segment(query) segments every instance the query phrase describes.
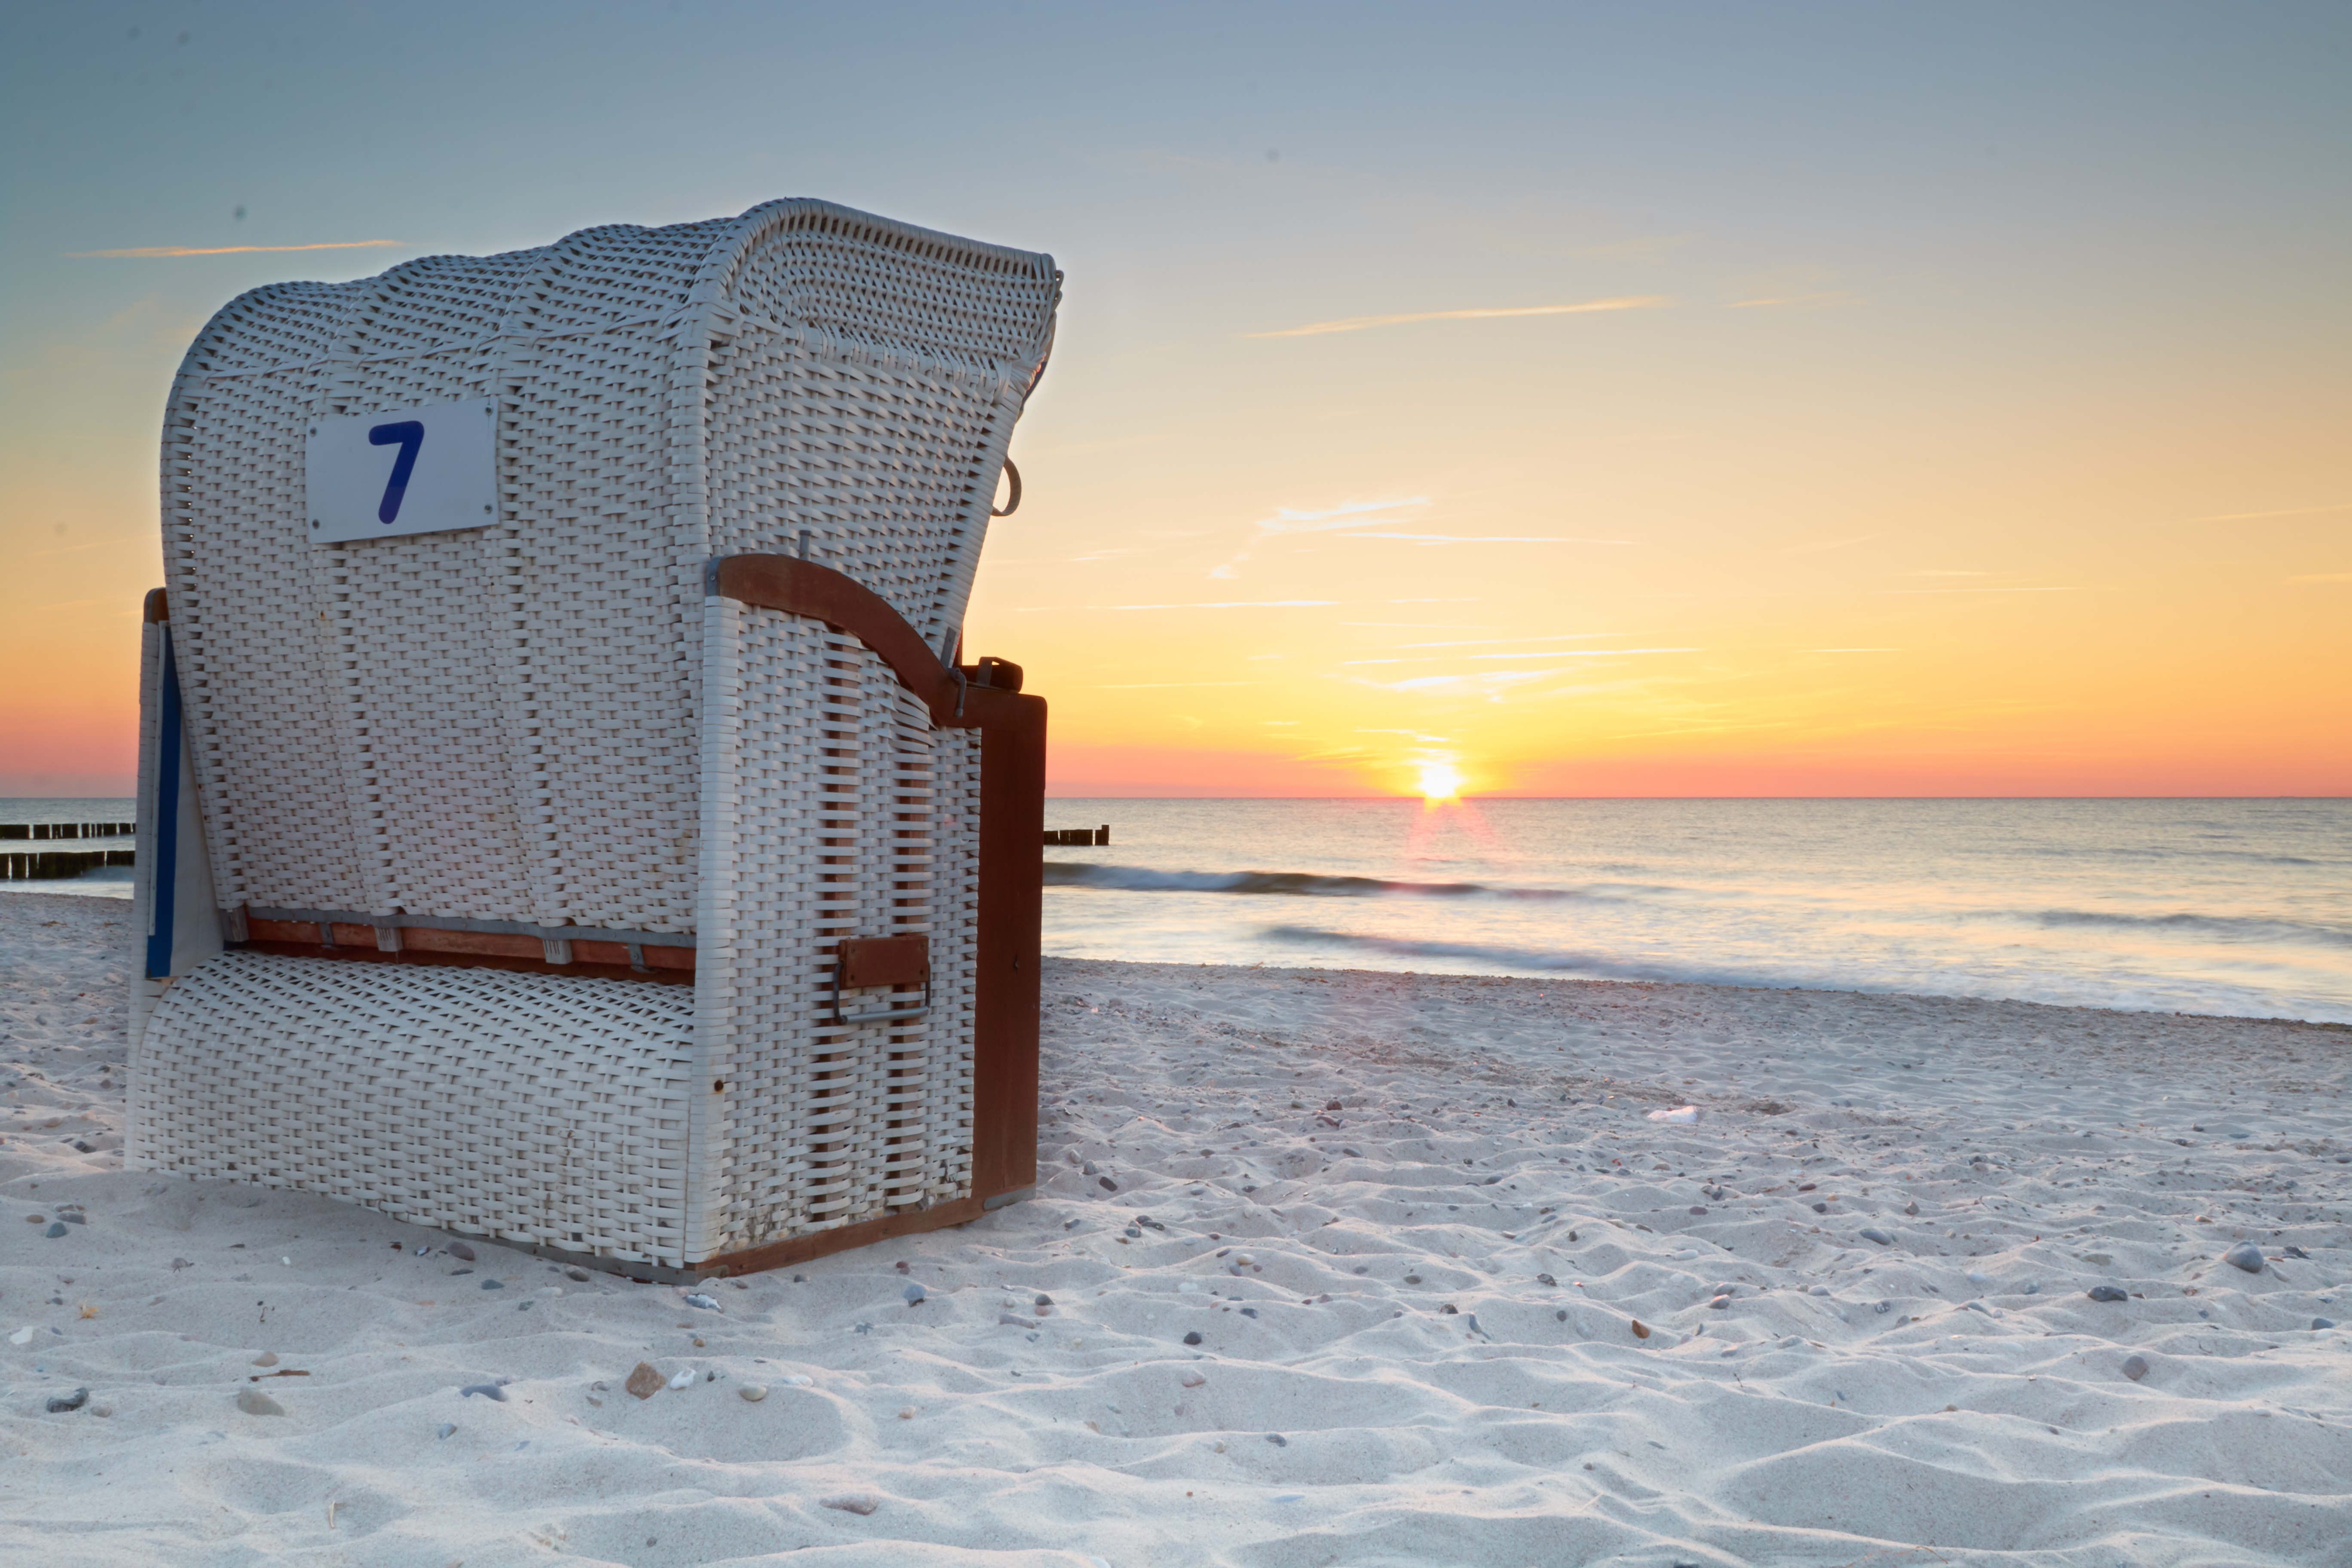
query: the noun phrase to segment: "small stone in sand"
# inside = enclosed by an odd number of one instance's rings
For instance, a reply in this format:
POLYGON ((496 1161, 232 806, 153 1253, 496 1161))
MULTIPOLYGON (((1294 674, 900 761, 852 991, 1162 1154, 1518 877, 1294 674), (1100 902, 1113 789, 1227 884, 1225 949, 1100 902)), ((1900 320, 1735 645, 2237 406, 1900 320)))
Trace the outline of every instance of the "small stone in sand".
POLYGON ((1630 1327, 1634 1337, 1644 1340, 1651 1336, 1651 1331, 1647 1326, 1638 1320, 1630 1320, 1630 1327))
POLYGON ((626 1392, 642 1400, 650 1398, 665 1386, 666 1379, 647 1363, 639 1362, 626 1379, 624 1385, 626 1392))
POLYGON ((236 1401, 237 1408, 246 1414, 260 1416, 282 1416, 287 1413, 275 1400, 255 1389, 247 1388, 238 1392, 236 1401))
POLYGON ((574 1266, 564 1269, 565 1276, 575 1282, 589 1282, 592 1278, 591 1274, 584 1268, 574 1266))
POLYGON ((1106 1175, 1097 1178, 1098 1185, 1106 1191, 1115 1192, 1118 1190, 1118 1184, 1109 1177, 1106 1175))
POLYGON ((436 1438, 445 1440, 455 1433, 457 1428, 454 1423, 444 1423, 436 1429, 436 1438))
POLYGON ((926 1298, 925 1288, 919 1283, 908 1283, 903 1293, 904 1299, 909 1307, 920 1305, 926 1298))
POLYGON ((2126 1358, 2123 1363, 2120 1370, 2126 1378, 2136 1382, 2144 1378, 2149 1371, 2149 1363, 2141 1356, 2135 1354, 2126 1358))
POLYGON ((668 1378, 667 1385, 670 1390, 681 1390, 691 1385, 696 1380, 696 1373, 691 1369, 685 1369, 668 1378))
POLYGON ((1183 1374, 1180 1381, 1181 1385, 1187 1388, 1194 1388, 1205 1385, 1206 1380, 1205 1375, 1196 1371, 1191 1371, 1183 1374))
POLYGON ((251 1364, 259 1367, 270 1367, 278 1364, 278 1359, 274 1352, 265 1352, 254 1360, 251 1364))
POLYGON ((70 1396, 52 1396, 46 1401, 46 1408, 48 1413, 65 1413, 79 1410, 89 1400, 89 1389, 79 1388, 70 1396))
POLYGON ((508 1397, 502 1387, 491 1382, 463 1386, 460 1396, 473 1396, 478 1394, 496 1402, 507 1402, 508 1397))
POLYGON ((2119 1287, 2110 1284, 2103 1284, 2090 1288, 2086 1293, 2089 1299, 2096 1301, 2106 1302, 2123 1301, 2128 1299, 2128 1293, 2119 1287))
POLYGON ((68 1227, 61 1221, 51 1224, 43 1234, 47 1237, 53 1238, 61 1237, 68 1234, 68 1227))
POLYGON ((739 1387, 738 1392, 740 1397, 747 1402, 755 1403, 761 1401, 767 1396, 768 1391, 767 1384, 749 1384, 739 1387))
POLYGON ((1182 1342, 1189 1346, 1197 1346, 1202 1343, 1202 1336, 1197 1331, 1189 1331, 1183 1336, 1182 1342))
POLYGON ((848 1494, 820 1499, 820 1506, 862 1516, 872 1515, 879 1506, 879 1500, 870 1494, 848 1494))
POLYGON ((898 1418, 903 1421, 909 1421, 915 1418, 918 1413, 917 1408, 911 1405, 900 1407, 898 1413, 898 1418))
POLYGON ((1288 1446, 1286 1437, 1279 1434, 1266 1434, 1266 1441, 1275 1446, 1286 1447, 1288 1446))
POLYGON ((502 1289, 504 1286, 502 1281, 496 1279, 485 1279, 480 1282, 479 1289, 483 1290, 492 1290, 502 1289))
POLYGON ((1874 1227, 1865 1227, 1858 1233, 1861 1238, 1881 1246, 1892 1245, 1894 1238, 1890 1234, 1874 1227))
POLYGON ((2247 1272, 2259 1274, 2264 1270, 2265 1261, 2258 1245, 2246 1240, 2231 1247, 2222 1254, 2222 1261, 2247 1272))
POLYGON ((2312 1320, 2311 1328, 2314 1331, 2333 1328, 2336 1326, 2334 1321, 2322 1317, 2315 1317, 2312 1320))
POLYGON ((476 1253, 470 1246, 462 1241, 453 1241, 445 1248, 449 1255, 462 1260, 470 1262, 476 1260, 476 1253))

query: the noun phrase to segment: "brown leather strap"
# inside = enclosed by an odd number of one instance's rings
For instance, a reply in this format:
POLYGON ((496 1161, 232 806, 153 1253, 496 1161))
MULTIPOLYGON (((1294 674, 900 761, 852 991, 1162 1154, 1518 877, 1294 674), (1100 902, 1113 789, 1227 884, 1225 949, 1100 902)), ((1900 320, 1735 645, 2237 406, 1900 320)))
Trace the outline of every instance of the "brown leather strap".
POLYGON ((717 594, 743 603, 818 619, 853 634, 889 665, 902 687, 929 706, 935 724, 955 724, 955 680, 920 636, 888 602, 845 574, 808 560, 776 554, 743 554, 722 558, 715 563, 711 585, 717 594))

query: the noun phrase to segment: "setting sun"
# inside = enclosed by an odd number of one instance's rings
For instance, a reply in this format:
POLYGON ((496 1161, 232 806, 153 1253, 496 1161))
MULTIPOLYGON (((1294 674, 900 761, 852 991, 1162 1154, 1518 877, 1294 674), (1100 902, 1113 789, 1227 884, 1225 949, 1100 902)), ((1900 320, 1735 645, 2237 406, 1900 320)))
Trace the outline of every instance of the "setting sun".
POLYGON ((1458 771, 1448 763, 1432 762, 1423 765, 1419 773, 1419 789, 1424 798, 1432 801, 1450 799, 1457 795, 1463 782, 1458 771))

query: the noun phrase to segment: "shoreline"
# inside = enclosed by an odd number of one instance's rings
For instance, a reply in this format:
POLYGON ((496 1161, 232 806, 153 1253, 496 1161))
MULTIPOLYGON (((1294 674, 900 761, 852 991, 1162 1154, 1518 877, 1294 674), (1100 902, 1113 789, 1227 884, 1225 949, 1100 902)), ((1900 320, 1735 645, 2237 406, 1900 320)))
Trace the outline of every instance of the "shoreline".
POLYGON ((2342 1026, 1870 993, 1048 960, 1037 1197, 963 1226, 704 1288, 718 1305, 544 1263, 312 1195, 117 1169, 128 909, 69 895, 0 906, 0 1054, 12 1068, 0 1163, 0 1420, 28 1499, 0 1537, 30 1552, 68 1529, 88 1563, 229 1564, 261 1555, 442 1567, 575 1557, 661 1568, 805 1552, 818 1564, 1492 1563, 1570 1560, 1843 1565, 1875 1552, 1961 1563, 2300 1564, 2326 1561, 2352 1522, 2352 1331, 2314 1324, 2352 1315, 2352 1044, 2342 1026), (620 1386, 638 1361, 698 1380, 639 1401, 620 1386), (2221 1258, 2253 1241, 2260 1273, 2221 1258))

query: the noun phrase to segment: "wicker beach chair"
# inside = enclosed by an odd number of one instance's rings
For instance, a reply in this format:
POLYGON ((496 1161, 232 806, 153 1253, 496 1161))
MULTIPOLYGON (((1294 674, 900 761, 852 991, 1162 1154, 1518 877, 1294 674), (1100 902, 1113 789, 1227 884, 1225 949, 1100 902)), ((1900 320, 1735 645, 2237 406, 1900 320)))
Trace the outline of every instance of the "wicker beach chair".
POLYGON ((353 283, 274 285, 232 300, 194 340, 172 390, 162 447, 166 587, 149 597, 136 901, 147 958, 133 997, 132 1163, 322 1193, 407 1219, 656 1277, 765 1267, 971 1216, 1024 1194, 1034 1178, 1044 706, 1001 661, 960 665, 961 626, 1013 425, 1048 356, 1060 281, 1050 258, 921 230, 822 202, 792 199, 706 224, 589 228, 537 251, 425 258, 353 283))

